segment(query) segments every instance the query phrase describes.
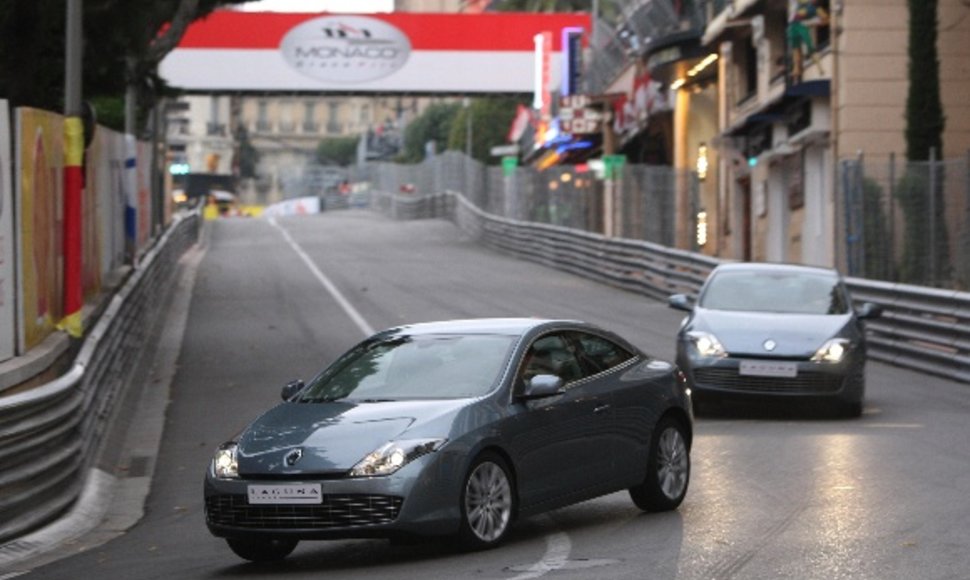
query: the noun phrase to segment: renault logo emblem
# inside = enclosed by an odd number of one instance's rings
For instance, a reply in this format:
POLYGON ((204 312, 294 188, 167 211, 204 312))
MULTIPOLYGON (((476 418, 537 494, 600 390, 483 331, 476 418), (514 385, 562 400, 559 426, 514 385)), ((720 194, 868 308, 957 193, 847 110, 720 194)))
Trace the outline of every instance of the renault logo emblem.
POLYGON ((300 448, 296 448, 291 451, 286 455, 285 460, 286 465, 291 467, 300 461, 303 455, 303 450, 300 448))
POLYGON ((777 343, 773 340, 771 339, 767 339, 763 344, 764 350, 770 352, 774 351, 777 346, 777 343))

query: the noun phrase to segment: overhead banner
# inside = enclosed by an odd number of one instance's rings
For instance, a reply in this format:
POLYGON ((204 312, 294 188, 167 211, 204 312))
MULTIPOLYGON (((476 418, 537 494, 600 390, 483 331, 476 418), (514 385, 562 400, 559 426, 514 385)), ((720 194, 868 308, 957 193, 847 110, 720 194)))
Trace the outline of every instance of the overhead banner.
POLYGON ((0 100, 0 361, 6 360, 15 356, 16 342, 16 318, 14 294, 16 286, 14 275, 15 253, 16 244, 13 233, 14 223, 14 210, 11 186, 11 170, 13 163, 11 156, 11 140, 8 101, 0 100))
POLYGON ((567 28, 590 30, 589 14, 523 13, 452 14, 407 13, 401 12, 369 15, 266 13, 219 10, 191 25, 179 45, 159 64, 160 75, 172 86, 199 92, 257 91, 261 92, 314 91, 359 93, 376 92, 454 93, 530 93, 533 89, 533 39, 537 33, 552 32, 551 84, 558 87, 562 44, 560 31, 567 28))

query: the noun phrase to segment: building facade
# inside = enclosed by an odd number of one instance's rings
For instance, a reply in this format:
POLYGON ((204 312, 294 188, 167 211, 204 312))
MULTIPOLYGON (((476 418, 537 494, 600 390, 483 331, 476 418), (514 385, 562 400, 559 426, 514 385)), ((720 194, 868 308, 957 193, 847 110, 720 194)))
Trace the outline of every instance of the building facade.
MULTIPOLYGON (((586 88, 589 93, 618 95, 619 149, 633 163, 661 165, 696 173, 697 183, 693 190, 685 179, 677 192, 677 246, 731 259, 783 261, 843 267, 846 240, 843 162, 858 159, 879 163, 905 154, 905 107, 909 86, 908 63, 909 22, 908 3, 903 0, 682 0, 640 0, 625 7, 622 20, 593 54, 588 76, 596 81, 586 88)), ((939 0, 938 23, 941 94, 946 122, 940 159, 967 158, 970 144, 970 7, 963 0, 939 0)), ((963 192, 946 188, 947 202, 960 214, 966 203, 963 192)))

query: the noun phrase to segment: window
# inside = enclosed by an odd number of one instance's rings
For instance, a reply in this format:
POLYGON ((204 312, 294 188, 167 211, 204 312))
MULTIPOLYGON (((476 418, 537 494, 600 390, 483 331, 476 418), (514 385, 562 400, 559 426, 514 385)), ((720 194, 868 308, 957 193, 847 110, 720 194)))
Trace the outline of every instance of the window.
POLYGON ((576 333, 576 339, 580 348, 580 357, 591 369, 593 373, 599 373, 614 367, 628 360, 634 356, 631 352, 611 341, 596 335, 585 333, 576 333))
POLYGON ((524 358, 522 369, 522 379, 528 380, 537 375, 544 374, 554 375, 563 379, 565 384, 583 378, 583 372, 580 364, 573 352, 570 343, 560 334, 552 334, 539 338, 531 345, 524 358))
POLYGON ((259 101, 257 107, 257 116, 256 127, 258 131, 265 131, 269 130, 270 126, 268 115, 268 105, 267 101, 259 101))
POLYGON ((343 399, 362 400, 447 399, 482 396, 493 389, 505 368, 514 338, 507 335, 435 335, 395 336, 378 340, 364 341, 311 381, 301 395, 302 402, 319 402, 343 399))
POLYGON ((319 130, 315 118, 316 103, 312 101, 304 101, 304 110, 303 131, 307 133, 315 133, 319 130))

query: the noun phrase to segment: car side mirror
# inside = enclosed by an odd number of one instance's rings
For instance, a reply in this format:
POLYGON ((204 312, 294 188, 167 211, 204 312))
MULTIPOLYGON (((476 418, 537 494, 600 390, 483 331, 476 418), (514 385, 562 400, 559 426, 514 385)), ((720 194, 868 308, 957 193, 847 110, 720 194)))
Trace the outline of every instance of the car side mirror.
POLYGON ((563 384, 563 378, 549 374, 539 374, 528 380, 522 398, 525 399, 534 399, 550 397, 561 393, 563 384))
POLYGON ((289 401, 303 390, 306 385, 302 380, 295 380, 285 384, 281 391, 281 398, 285 401, 289 401))
POLYGON ((693 311, 693 302, 686 294, 675 294, 668 297, 668 306, 674 309, 689 312, 693 311))
POLYGON ((877 304, 869 302, 863 302, 856 310, 856 315, 858 319, 863 320, 879 318, 883 312, 883 308, 877 304))

